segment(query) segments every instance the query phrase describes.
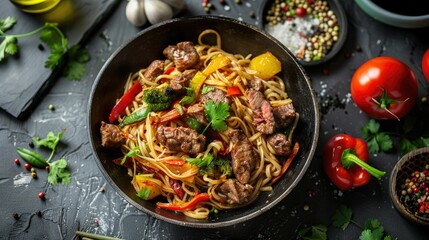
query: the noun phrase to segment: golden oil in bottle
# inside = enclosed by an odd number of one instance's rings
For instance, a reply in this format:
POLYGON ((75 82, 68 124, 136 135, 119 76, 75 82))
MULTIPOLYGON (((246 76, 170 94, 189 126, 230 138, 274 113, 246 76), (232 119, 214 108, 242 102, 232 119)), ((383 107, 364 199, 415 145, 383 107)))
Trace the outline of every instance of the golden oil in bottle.
POLYGON ((48 11, 55 7, 62 0, 10 0, 11 2, 21 10, 25 12, 32 13, 43 13, 48 11))

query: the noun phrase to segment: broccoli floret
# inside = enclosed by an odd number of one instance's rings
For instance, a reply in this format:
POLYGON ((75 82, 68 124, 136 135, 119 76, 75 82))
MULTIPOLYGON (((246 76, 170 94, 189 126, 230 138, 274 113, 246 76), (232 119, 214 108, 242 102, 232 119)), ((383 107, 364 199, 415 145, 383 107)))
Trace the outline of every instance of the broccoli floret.
POLYGON ((159 89, 150 89, 144 91, 144 96, 143 100, 147 103, 151 111, 161 111, 169 108, 171 104, 175 99, 176 98, 176 94, 171 93, 171 91, 166 91, 167 89, 163 90, 159 89))
POLYGON ((203 175, 206 174, 209 176, 228 176, 232 174, 232 168, 229 161, 225 159, 214 159, 209 165, 202 168, 200 168, 199 175, 203 175))

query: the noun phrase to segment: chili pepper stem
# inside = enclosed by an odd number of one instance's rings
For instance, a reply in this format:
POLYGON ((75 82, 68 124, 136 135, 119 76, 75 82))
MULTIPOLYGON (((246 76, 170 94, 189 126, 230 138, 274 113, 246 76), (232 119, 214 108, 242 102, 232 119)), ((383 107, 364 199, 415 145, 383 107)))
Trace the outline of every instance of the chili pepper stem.
POLYGON ((367 171, 373 176, 377 178, 380 178, 385 175, 386 172, 382 171, 379 170, 371 166, 362 160, 357 157, 352 151, 351 149, 347 149, 342 153, 341 160, 342 164, 345 168, 349 168, 354 164, 355 164, 361 167, 367 171))

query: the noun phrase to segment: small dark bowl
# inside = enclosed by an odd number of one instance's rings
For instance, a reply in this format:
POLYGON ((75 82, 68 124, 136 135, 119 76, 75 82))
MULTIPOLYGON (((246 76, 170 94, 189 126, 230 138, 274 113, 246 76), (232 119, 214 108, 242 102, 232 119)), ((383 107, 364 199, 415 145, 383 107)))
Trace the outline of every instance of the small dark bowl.
POLYGON ((404 184, 406 179, 409 178, 411 173, 415 171, 419 171, 424 170, 425 166, 429 164, 429 147, 428 147, 415 150, 403 156, 396 164, 391 174, 390 179, 390 186, 389 193, 392 201, 395 207, 400 214, 404 217, 412 222, 422 226, 429 227, 429 218, 425 218, 417 215, 410 211, 408 207, 403 204, 400 200, 401 196, 401 185, 404 184))
POLYGON ((317 100, 308 77, 301 66, 288 50, 276 40, 256 27, 236 20, 220 17, 206 16, 191 18, 170 20, 147 28, 117 50, 107 61, 98 75, 92 89, 89 101, 89 108, 88 123, 89 136, 95 160, 105 178, 122 197, 139 209, 152 216, 178 225, 203 228, 210 228, 226 226, 239 223, 247 220, 267 211, 287 196, 295 188, 310 164, 316 148, 319 129, 319 114, 317 100), (296 133, 296 138, 300 143, 300 150, 286 174, 273 187, 273 191, 261 193, 256 201, 245 207, 229 211, 222 211, 216 215, 206 220, 196 220, 174 212, 159 209, 154 201, 145 201, 137 197, 126 169, 115 165, 112 160, 121 156, 120 152, 112 151, 101 147, 100 124, 102 120, 107 121, 109 114, 117 99, 123 94, 123 87, 129 74, 149 65, 154 59, 164 59, 162 52, 167 45, 183 41, 197 42, 198 34, 209 27, 221 33, 223 49, 232 53, 249 54, 257 55, 269 51, 276 55, 282 63, 283 71, 279 74, 283 78, 289 95, 295 103, 295 108, 300 114, 300 121, 296 133))
MULTIPOLYGON (((348 24, 346 15, 344 10, 339 0, 327 0, 330 9, 333 11, 337 18, 338 24, 340 28, 338 40, 331 49, 324 57, 319 60, 314 61, 310 61, 298 60, 303 66, 312 66, 319 65, 325 63, 330 60, 340 51, 344 44, 347 37, 348 28, 348 24)), ((276 0, 263 0, 259 13, 259 17, 261 24, 261 26, 264 30, 267 23, 266 20, 266 14, 272 5, 276 0)))
POLYGON ((417 0, 411 1, 384 1, 384 5, 385 3, 388 8, 384 8, 370 0, 355 0, 358 6, 367 14, 376 20, 389 25, 402 28, 418 28, 429 27, 429 6, 428 1, 423 1, 417 0), (411 9, 415 9, 419 10, 426 9, 425 13, 420 15, 409 15, 409 11, 408 9, 411 5, 411 9), (406 4, 401 12, 405 13, 392 12, 394 8, 400 8, 395 10, 399 10, 402 8, 397 4, 406 4))

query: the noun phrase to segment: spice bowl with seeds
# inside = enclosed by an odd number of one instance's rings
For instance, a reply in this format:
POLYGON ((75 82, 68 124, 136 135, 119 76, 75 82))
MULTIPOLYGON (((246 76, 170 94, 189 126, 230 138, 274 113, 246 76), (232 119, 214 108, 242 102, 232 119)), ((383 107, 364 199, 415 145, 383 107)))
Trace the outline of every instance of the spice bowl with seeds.
POLYGON ((407 219, 414 223, 427 227, 429 227, 429 147, 425 147, 413 151, 403 156, 396 164, 392 171, 390 178, 390 182, 389 193, 393 204, 399 213, 407 219))
POLYGON ((341 49, 347 36, 347 22, 346 15, 339 0, 265 0, 259 13, 262 20, 262 28, 267 32, 278 40, 291 51, 303 66, 312 66, 324 63, 333 58, 341 49))

